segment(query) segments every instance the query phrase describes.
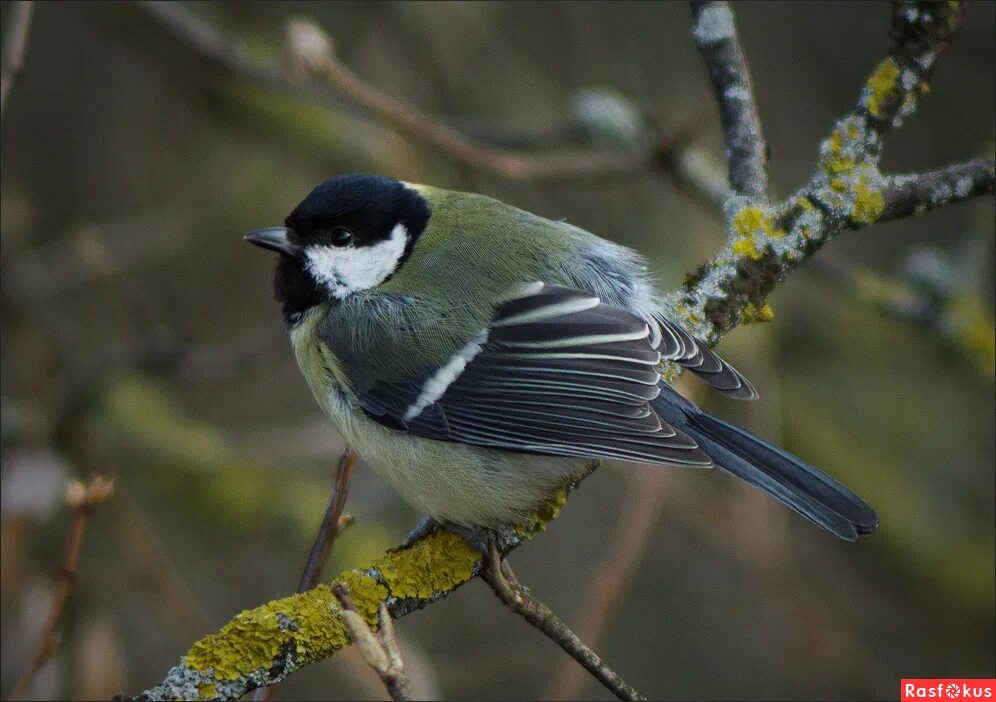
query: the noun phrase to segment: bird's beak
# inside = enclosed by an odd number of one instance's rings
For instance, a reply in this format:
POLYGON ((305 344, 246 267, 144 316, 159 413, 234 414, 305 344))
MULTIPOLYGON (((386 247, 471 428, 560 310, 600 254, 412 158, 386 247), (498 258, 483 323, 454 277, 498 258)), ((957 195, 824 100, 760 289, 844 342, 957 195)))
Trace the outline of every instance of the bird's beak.
POLYGON ((245 240, 251 243, 261 247, 292 256, 297 256, 300 252, 299 247, 290 241, 288 237, 288 229, 285 227, 269 227, 254 230, 245 235, 245 240))

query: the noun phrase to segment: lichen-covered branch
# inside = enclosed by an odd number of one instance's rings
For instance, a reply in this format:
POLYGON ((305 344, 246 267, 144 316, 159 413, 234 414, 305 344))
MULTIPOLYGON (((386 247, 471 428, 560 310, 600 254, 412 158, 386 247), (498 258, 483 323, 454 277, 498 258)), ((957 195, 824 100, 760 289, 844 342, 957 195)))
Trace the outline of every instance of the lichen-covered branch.
MULTIPOLYGON (((275 683, 296 670, 330 656, 351 642, 341 618, 341 609, 329 585, 324 585, 238 614, 218 632, 196 641, 177 665, 169 671, 163 681, 140 696, 147 700, 212 700, 235 699, 256 688, 275 683)), ((460 537, 448 531, 435 531, 398 551, 385 554, 369 565, 342 573, 333 583, 346 584, 355 607, 371 627, 377 627, 380 604, 384 603, 393 620, 424 607, 454 591, 480 573, 482 556, 460 537)), ((569 493, 584 476, 580 476, 549 501, 527 522, 496 533, 497 548, 504 555, 523 543, 557 516, 569 493)))
POLYGON ((878 221, 902 218, 911 215, 917 216, 944 205, 960 202, 984 194, 993 195, 996 182, 996 161, 978 159, 923 173, 886 176, 883 185, 883 198, 885 206, 878 221))
MULTIPOLYGON (((765 301, 772 288, 813 253, 846 228, 859 228, 872 224, 890 212, 900 213, 909 203, 929 208, 932 194, 937 205, 991 190, 985 173, 992 169, 991 163, 969 169, 977 177, 962 182, 961 195, 931 189, 951 175, 928 174, 914 177, 917 187, 901 177, 888 178, 878 170, 884 134, 912 114, 938 56, 948 44, 963 14, 962 3, 902 2, 895 5, 891 35, 894 43, 888 56, 875 67, 863 86, 856 106, 838 121, 820 147, 816 169, 809 182, 784 202, 767 206, 743 195, 730 195, 723 209, 729 238, 722 252, 688 278, 684 287, 669 297, 670 312, 698 336, 712 343, 739 323, 768 315, 765 301)), ((729 31, 736 35, 731 16, 729 31)))
POLYGON ((727 2, 692 0, 691 5, 693 16, 693 37, 704 58, 719 106, 724 135, 730 187, 733 192, 760 201, 767 200, 766 147, 761 128, 748 68, 735 28, 733 14, 727 2))

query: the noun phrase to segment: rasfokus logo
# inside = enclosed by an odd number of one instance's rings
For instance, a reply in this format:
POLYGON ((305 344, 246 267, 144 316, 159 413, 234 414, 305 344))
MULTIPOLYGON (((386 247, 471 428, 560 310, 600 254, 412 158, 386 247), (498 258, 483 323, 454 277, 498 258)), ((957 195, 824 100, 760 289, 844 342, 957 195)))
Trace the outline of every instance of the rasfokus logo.
POLYGON ((992 700, 996 702, 996 678, 987 679, 902 679, 900 693, 901 702, 911 702, 923 700, 955 700, 971 702, 973 700, 992 700))

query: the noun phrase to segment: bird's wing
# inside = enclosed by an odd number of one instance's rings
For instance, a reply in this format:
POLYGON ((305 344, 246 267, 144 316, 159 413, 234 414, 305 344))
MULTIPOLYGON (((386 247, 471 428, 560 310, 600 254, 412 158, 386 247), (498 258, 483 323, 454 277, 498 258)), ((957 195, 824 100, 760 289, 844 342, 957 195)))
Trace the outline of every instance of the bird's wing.
POLYGON ((659 325, 663 338, 661 349, 663 358, 674 362, 689 370, 713 388, 734 399, 753 400, 758 398, 758 393, 748 379, 734 367, 725 361, 707 346, 699 341, 678 324, 661 315, 655 315, 654 319, 659 325))
POLYGON ((386 426, 423 437, 547 455, 603 458, 704 467, 712 462, 690 437, 662 421, 648 403, 660 394, 658 369, 662 354, 651 342, 651 330, 644 320, 578 290, 536 283, 523 286, 496 304, 489 324, 442 363, 435 364, 406 381, 360 383, 352 389, 360 406, 369 417, 386 426))

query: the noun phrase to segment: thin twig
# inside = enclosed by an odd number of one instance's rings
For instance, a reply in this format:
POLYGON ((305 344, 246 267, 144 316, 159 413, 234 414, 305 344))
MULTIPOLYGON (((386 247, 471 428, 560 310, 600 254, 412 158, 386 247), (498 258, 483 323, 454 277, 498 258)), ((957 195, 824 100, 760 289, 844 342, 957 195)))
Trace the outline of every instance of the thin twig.
POLYGON ((623 700, 641 700, 646 699, 615 672, 562 621, 550 608, 527 593, 514 576, 509 565, 503 561, 496 546, 492 543, 490 552, 484 561, 480 576, 512 611, 518 614, 560 646, 617 697, 623 700))
MULTIPOLYGON (((594 576, 582 613, 578 636, 592 647, 598 647, 606 626, 628 586, 644 551, 653 526, 656 522, 664 495, 664 488, 667 483, 666 473, 656 468, 648 468, 633 475, 628 495, 620 511, 620 521, 610 554, 594 576)), ((560 661, 547 688, 547 698, 555 700, 578 700, 584 680, 582 670, 566 657, 560 661)))
POLYGON ((3 47, 2 64, 0 64, 0 118, 5 111, 8 101, 9 94, 14 84, 23 72, 24 60, 31 24, 34 7, 32 0, 20 0, 12 3, 8 28, 3 40, 3 47))
POLYGON ((339 461, 335 483, 326 511, 310 552, 306 566, 298 586, 298 592, 304 592, 316 586, 336 538, 350 522, 348 517, 344 518, 342 513, 348 492, 349 485, 356 458, 355 452, 347 447, 339 461))
POLYGON ((744 195, 755 200, 766 201, 768 188, 766 168, 767 154, 747 64, 736 33, 732 11, 726 2, 692 0, 691 5, 694 20, 693 37, 704 58, 717 99, 724 132, 726 154, 728 162, 730 187, 735 193, 744 195))
POLYGON ((332 591, 342 608, 342 621, 352 641, 356 644, 363 658, 382 680, 392 700, 401 701, 414 699, 411 683, 406 674, 394 630, 391 616, 385 603, 381 602, 378 609, 379 621, 379 636, 373 632, 362 615, 358 612, 351 599, 347 585, 340 583, 333 586, 332 591))
MULTIPOLYGON (((689 134, 668 135, 651 141, 650 146, 629 150, 584 151, 560 156, 529 156, 485 145, 413 106, 387 94, 358 77, 334 56, 330 40, 312 23, 299 20, 291 23, 289 35, 291 52, 298 65, 297 72, 261 63, 226 39, 182 5, 162 2, 141 2, 136 5, 176 40, 214 66, 254 83, 297 96, 330 109, 342 110, 343 102, 330 99, 329 84, 347 97, 351 103, 362 108, 362 114, 456 161, 494 175, 517 180, 559 180, 617 178, 622 176, 647 175, 669 168, 689 139, 689 134), (307 78, 309 73, 320 77, 320 81, 307 78)), ((698 121, 687 126, 695 134, 703 123, 698 121)))
MULTIPOLYGON (((317 584, 336 538, 351 521, 348 515, 342 514, 348 492, 349 485, 357 454, 348 446, 339 461, 336 477, 326 510, 312 546, 296 592, 302 593, 314 588, 317 584)), ((276 684, 256 689, 253 696, 254 702, 268 702, 272 700, 276 684)))
POLYGON ((75 480, 67 487, 66 500, 72 511, 72 519, 68 533, 63 557, 58 574, 57 590, 41 633, 38 643, 8 697, 9 701, 21 699, 41 668, 55 653, 58 647, 57 635, 59 624, 75 582, 81 545, 87 521, 94 508, 105 501, 113 494, 114 480, 102 475, 95 475, 87 487, 75 480))
POLYGON ((432 118, 414 106, 387 94, 356 76, 334 55, 331 42, 317 26, 303 20, 296 20, 289 26, 289 42, 292 53, 306 70, 318 76, 345 94, 356 104, 385 124, 414 140, 444 153, 449 157, 483 171, 519 180, 599 176, 612 177, 638 170, 649 170, 655 166, 655 160, 642 153, 616 152, 576 155, 567 157, 535 158, 521 156, 477 144, 456 130, 432 118))

